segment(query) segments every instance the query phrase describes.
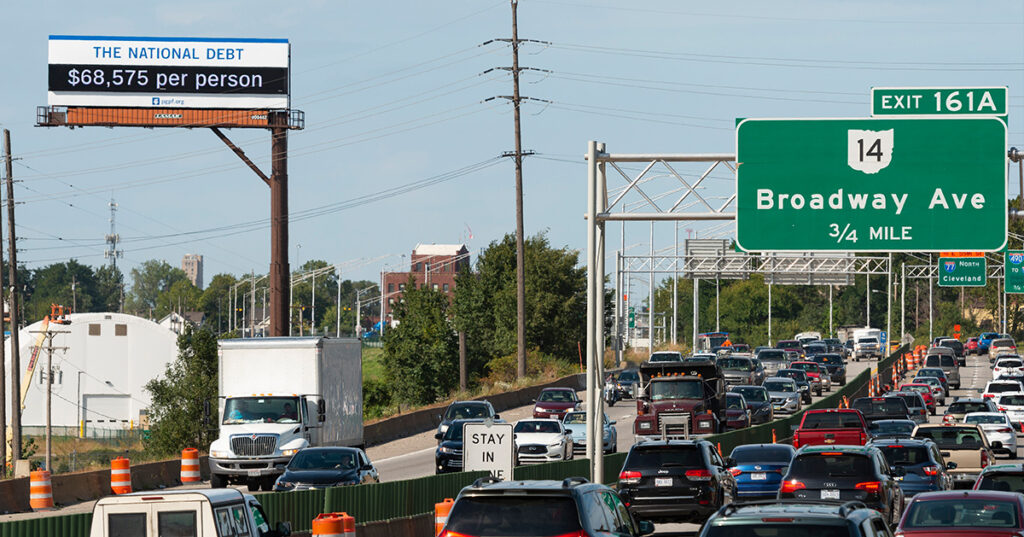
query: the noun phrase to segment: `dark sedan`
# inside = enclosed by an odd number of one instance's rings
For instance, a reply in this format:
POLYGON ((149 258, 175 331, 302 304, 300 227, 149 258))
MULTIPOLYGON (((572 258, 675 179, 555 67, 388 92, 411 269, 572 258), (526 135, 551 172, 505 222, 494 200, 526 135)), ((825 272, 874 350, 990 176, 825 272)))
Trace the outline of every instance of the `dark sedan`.
POLYGON ((774 420, 774 412, 771 398, 767 389, 762 386, 756 386, 742 385, 730 387, 729 391, 733 393, 737 393, 743 396, 751 415, 751 424, 756 425, 766 423, 774 420))
POLYGON ((453 421, 444 434, 436 434, 435 437, 439 442, 435 452, 435 473, 439 474, 444 473, 461 471, 463 464, 463 427, 464 423, 480 422, 485 421, 478 419, 462 419, 453 421))
POLYGON ((284 473, 276 480, 273 491, 285 491, 317 489, 365 483, 375 483, 379 481, 378 471, 370 462, 366 454, 361 449, 346 447, 311 447, 299 451, 293 456, 284 473))

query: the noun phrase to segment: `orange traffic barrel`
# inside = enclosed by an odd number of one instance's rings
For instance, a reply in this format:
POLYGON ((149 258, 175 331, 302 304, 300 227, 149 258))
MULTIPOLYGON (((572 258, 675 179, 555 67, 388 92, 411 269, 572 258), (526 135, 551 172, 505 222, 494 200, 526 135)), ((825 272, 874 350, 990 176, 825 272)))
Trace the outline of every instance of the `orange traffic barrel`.
POLYGON ((38 470, 30 472, 30 506, 34 511, 49 510, 54 508, 51 483, 51 475, 49 471, 45 470, 38 470))
POLYGON ((355 519, 344 512, 340 513, 324 513, 317 516, 312 522, 312 536, 317 537, 355 537, 355 519))
POLYGON ((772 432, 772 442, 773 444, 777 443, 776 431, 773 427, 772 432))
POLYGON ((439 536, 442 532, 448 520, 448 517, 453 505, 454 501, 452 498, 445 498, 443 502, 435 503, 435 537, 439 536))
POLYGON ((182 451, 181 458, 181 462, 180 479, 182 483, 193 483, 201 481, 198 450, 195 448, 187 448, 182 451))
POLYGON ((122 457, 118 457, 111 461, 111 489, 114 494, 126 494, 132 492, 130 469, 130 460, 122 457))

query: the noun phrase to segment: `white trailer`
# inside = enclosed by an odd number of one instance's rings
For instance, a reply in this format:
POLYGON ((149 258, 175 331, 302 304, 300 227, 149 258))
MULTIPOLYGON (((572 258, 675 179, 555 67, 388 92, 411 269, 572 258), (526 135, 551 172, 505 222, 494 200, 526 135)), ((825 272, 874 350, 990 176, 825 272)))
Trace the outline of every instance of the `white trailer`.
POLYGON ((363 446, 361 343, 356 338, 294 337, 223 340, 219 341, 219 414, 221 422, 219 438, 210 447, 211 486, 222 487, 231 482, 245 482, 251 490, 269 490, 297 450, 312 446, 363 446))

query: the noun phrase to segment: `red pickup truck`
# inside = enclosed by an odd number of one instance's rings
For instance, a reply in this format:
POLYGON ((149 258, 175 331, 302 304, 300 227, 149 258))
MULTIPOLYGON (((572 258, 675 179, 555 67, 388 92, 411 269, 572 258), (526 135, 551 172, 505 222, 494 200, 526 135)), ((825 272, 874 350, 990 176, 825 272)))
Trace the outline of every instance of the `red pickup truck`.
POLYGON ((853 409, 821 409, 806 411, 799 427, 794 433, 793 445, 796 449, 806 445, 864 445, 868 440, 867 426, 860 411, 853 409))

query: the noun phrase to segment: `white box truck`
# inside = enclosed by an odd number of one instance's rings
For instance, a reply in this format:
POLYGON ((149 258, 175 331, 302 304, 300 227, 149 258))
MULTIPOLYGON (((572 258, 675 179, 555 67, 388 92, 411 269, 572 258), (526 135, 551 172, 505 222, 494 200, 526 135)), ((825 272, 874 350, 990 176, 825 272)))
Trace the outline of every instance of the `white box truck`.
POLYGON ((881 330, 876 328, 865 327, 853 331, 854 350, 853 354, 856 362, 863 358, 869 359, 873 358, 880 359, 884 356, 884 350, 881 341, 881 330))
POLYGON ((275 481, 297 450, 312 446, 363 446, 361 341, 353 338, 303 337, 281 337, 225 340, 219 341, 219 414, 221 422, 218 439, 210 446, 211 487, 218 488, 231 483, 245 483, 250 490, 271 490, 275 481))

